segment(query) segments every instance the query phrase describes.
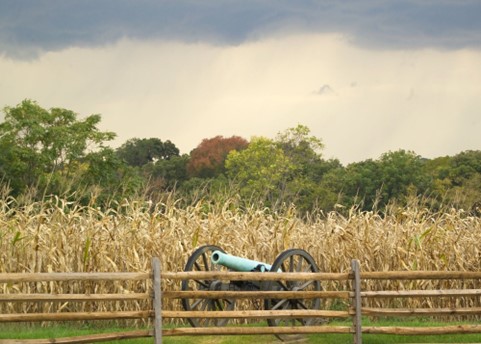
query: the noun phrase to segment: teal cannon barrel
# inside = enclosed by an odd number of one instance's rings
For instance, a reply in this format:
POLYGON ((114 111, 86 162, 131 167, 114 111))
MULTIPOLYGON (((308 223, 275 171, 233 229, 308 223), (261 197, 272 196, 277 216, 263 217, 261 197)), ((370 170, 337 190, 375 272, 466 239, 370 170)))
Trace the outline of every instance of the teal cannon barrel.
POLYGON ((227 254, 218 250, 211 253, 211 259, 212 263, 221 265, 226 267, 232 270, 240 272, 247 272, 254 271, 267 272, 271 270, 272 266, 263 262, 260 262, 248 259, 227 254))

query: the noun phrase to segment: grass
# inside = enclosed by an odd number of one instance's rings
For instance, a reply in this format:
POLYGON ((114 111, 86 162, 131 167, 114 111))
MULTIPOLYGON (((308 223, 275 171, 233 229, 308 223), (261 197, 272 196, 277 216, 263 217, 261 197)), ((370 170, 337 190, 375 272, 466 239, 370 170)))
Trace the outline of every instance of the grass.
MULTIPOLYGON (((121 331, 125 331, 125 328, 109 328, 105 327, 97 328, 88 328, 69 325, 54 325, 46 327, 14 324, 16 325, 0 325, 0 339, 12 338, 21 339, 33 339, 76 336, 90 334, 121 331)), ((471 343, 480 342, 481 337, 480 334, 446 335, 412 336, 363 334, 363 343, 368 344, 407 343, 471 343)), ((276 337, 268 335, 250 336, 245 335, 243 336, 228 336, 164 337, 163 342, 167 344, 189 344, 193 343, 204 344, 247 344, 252 343, 255 337, 256 344, 281 343, 276 337)), ((459 322, 446 324, 438 321, 420 319, 398 320, 392 320, 386 319, 373 321, 366 318, 363 322, 363 326, 407 326, 411 327, 424 326, 436 326, 462 324, 468 324, 465 322, 459 322)), ((334 343, 352 343, 352 335, 342 334, 321 334, 306 336, 306 343, 317 343, 321 344, 334 343)), ((152 343, 152 338, 143 338, 139 339, 134 339, 108 342, 123 344, 152 343)), ((333 323, 334 325, 349 326, 349 322, 342 321, 333 323)))

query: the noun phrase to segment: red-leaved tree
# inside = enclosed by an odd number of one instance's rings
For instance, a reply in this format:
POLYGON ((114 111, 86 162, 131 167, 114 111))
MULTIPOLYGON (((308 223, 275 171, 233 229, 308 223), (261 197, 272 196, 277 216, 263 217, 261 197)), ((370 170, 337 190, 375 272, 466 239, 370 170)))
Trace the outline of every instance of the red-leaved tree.
POLYGON ((235 150, 239 151, 245 149, 248 145, 248 140, 238 136, 233 136, 229 138, 225 138, 222 136, 217 136, 210 139, 204 139, 190 154, 190 159, 187 166, 187 172, 190 177, 194 177, 209 178, 217 176, 225 171, 224 163, 227 156, 230 151, 235 150))

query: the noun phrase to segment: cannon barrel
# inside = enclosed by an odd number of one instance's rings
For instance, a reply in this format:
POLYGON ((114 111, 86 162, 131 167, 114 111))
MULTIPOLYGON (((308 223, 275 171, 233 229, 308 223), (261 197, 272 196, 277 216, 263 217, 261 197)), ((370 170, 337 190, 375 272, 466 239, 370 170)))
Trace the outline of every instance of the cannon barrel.
POLYGON ((248 259, 227 254, 217 250, 211 254, 211 260, 214 264, 218 264, 226 267, 232 270, 240 272, 245 272, 256 271, 265 272, 270 271, 272 266, 263 262, 260 262, 248 259))

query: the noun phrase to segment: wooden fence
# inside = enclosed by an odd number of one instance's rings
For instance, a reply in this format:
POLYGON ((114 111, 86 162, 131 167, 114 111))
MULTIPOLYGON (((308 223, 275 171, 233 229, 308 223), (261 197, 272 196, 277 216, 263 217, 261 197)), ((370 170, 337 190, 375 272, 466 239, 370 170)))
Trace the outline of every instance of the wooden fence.
MULTIPOLYGON (((145 292, 140 293, 122 292, 122 288, 105 293, 70 293, 66 294, 52 293, 0 293, 0 302, 5 303, 41 304, 62 303, 87 303, 91 304, 120 302, 129 303, 143 301, 148 305, 146 309, 131 311, 93 311, 63 310, 55 312, 38 312, 8 313, 0 314, 0 323, 25 322, 65 321, 106 320, 135 319, 154 319, 154 327, 150 330, 140 330, 69 337, 50 339, 0 339, 0 344, 27 343, 45 344, 50 343, 89 343, 136 338, 152 337, 155 344, 162 343, 160 262, 156 257, 152 261, 152 273, 118 272, 78 273, 0 273, 0 284, 14 285, 24 283, 29 284, 56 282, 77 282, 96 283, 107 282, 118 283, 122 281, 138 281, 145 282, 145 292)), ((91 289, 96 290, 95 286, 91 289)))
MULTIPOLYGON (((18 322, 117 319, 152 319, 152 330, 143 330, 55 339, 55 343, 87 343, 130 338, 151 337, 155 343, 162 343, 162 336, 174 336, 270 334, 281 335, 327 333, 352 335, 354 343, 362 343, 362 334, 428 335, 481 333, 481 325, 466 325, 427 327, 402 327, 362 326, 362 316, 377 317, 390 317, 407 316, 422 317, 441 316, 456 319, 461 316, 474 316, 479 318, 481 314, 481 290, 479 286, 481 272, 441 272, 437 271, 361 272, 358 261, 353 259, 350 273, 273 273, 251 272, 160 272, 160 262, 155 257, 152 262, 152 273, 31 273, 0 274, 0 283, 9 283, 82 280, 97 281, 145 280, 151 286, 149 291, 141 293, 75 294, 0 293, 0 302, 16 303, 61 301, 94 302, 109 302, 137 300, 149 300, 147 309, 135 311, 38 313, 16 313, 0 314, 0 322, 18 322), (243 309, 219 311, 191 311, 162 309, 162 300, 185 298, 198 300, 229 299, 235 300, 244 299, 301 299, 342 300, 348 306, 343 310, 315 309, 243 309), (161 277, 163 284, 169 280, 178 283, 182 280, 261 281, 301 281, 318 280, 325 284, 331 282, 337 284, 336 288, 311 291, 276 291, 272 290, 250 291, 199 290, 193 291, 161 290, 161 277), (317 319, 352 319, 352 325, 336 326, 327 324, 310 326, 245 326, 238 323, 227 326, 193 327, 176 326, 162 327, 162 321, 166 319, 186 319, 190 318, 203 319, 317 319), (410 283, 404 283, 403 289, 389 290, 382 288, 363 290, 369 281, 386 282, 401 281, 473 281, 479 288, 445 288, 439 289, 409 288, 410 283), (403 307, 403 301, 413 299, 426 300, 442 298, 450 305, 445 307, 434 307, 428 302, 421 307, 403 307), (387 306, 375 300, 395 300, 400 307, 387 306)), ((49 340, 0 340, 0 344, 23 343, 53 343, 49 340)))

